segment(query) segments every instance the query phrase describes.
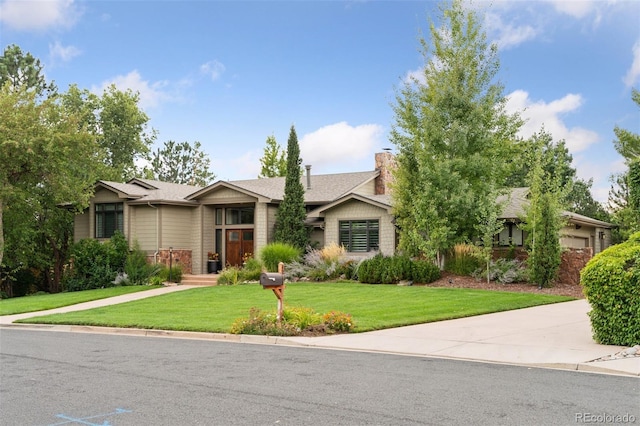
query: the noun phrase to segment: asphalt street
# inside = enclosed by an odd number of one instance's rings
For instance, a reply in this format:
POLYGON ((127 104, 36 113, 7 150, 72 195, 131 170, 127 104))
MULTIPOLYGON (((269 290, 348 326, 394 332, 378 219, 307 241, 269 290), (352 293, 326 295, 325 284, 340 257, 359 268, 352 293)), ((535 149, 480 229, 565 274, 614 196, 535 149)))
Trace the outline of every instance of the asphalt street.
POLYGON ((386 354, 200 340, 59 332, 18 329, 0 329, 0 424, 5 425, 326 425, 571 425, 626 418, 640 424, 640 379, 633 377, 386 354))

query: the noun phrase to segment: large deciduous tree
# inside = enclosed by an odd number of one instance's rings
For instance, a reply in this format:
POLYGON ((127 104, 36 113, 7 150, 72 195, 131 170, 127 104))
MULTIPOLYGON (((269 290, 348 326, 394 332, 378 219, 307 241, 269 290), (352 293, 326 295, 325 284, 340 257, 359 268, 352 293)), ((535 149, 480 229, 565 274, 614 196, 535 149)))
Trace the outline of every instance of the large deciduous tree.
POLYGON ((276 218, 274 238, 276 242, 287 243, 302 250, 306 249, 309 244, 309 228, 305 225, 306 213, 304 198, 304 188, 301 181, 301 163, 299 145, 295 129, 292 125, 287 146, 287 170, 285 182, 284 198, 280 205, 276 214, 276 218))
MULTIPOLYGON (((615 125, 614 132, 617 138, 614 142, 615 149, 624 157, 628 170, 612 178, 613 184, 609 196, 609 205, 612 212, 613 221, 620 227, 616 231, 618 242, 625 240, 633 233, 640 230, 640 135, 615 125)), ((632 89, 632 99, 640 108, 640 91, 632 89)))
MULTIPOLYGON (((81 209, 88 204, 96 177, 94 173, 97 148, 93 135, 80 125, 80 120, 53 96, 38 102, 35 91, 29 91, 27 87, 11 88, 8 83, 0 89, 0 181, 0 262, 5 270, 16 270, 26 266, 40 266, 53 265, 42 258, 48 250, 51 257, 64 256, 63 252, 69 240, 69 233, 59 239, 57 234, 69 229, 70 217, 58 205, 66 204, 76 209, 81 209), (4 216, 11 222, 5 228, 4 216), (5 253, 11 253, 6 259, 5 253)), ((63 261, 54 266, 56 273, 60 273, 63 261)))
MULTIPOLYGON (((453 0, 449 7, 442 6, 442 27, 430 24, 430 43, 423 38, 418 39, 426 65, 420 78, 413 78, 402 86, 397 95, 394 108, 395 119, 390 138, 397 148, 396 182, 393 193, 395 214, 400 231, 400 247, 411 255, 424 254, 435 257, 440 265, 444 265, 444 253, 456 243, 470 241, 476 237, 476 206, 492 197, 502 187, 509 172, 507 163, 516 133, 522 122, 518 115, 511 115, 506 112, 502 85, 494 81, 499 68, 496 46, 488 44, 477 13, 473 9, 465 7, 461 0, 453 0)), ((495 210, 499 208, 493 199, 491 209, 495 210)), ((486 217, 496 213, 485 209, 486 217)))
POLYGON ((143 168, 138 163, 149 158, 151 146, 156 138, 155 130, 147 128, 149 118, 139 106, 139 94, 130 90, 122 91, 118 89, 113 85, 108 86, 100 96, 85 89, 79 89, 76 85, 71 85, 68 91, 62 95, 64 104, 81 118, 81 125, 86 126, 88 130, 96 136, 103 165, 100 171, 100 178, 105 180, 124 181, 143 174, 143 168))
POLYGON ((154 179, 169 182, 199 186, 205 187, 215 179, 215 174, 210 171, 210 159, 207 153, 201 150, 201 143, 197 141, 192 145, 188 142, 176 143, 170 140, 165 142, 163 148, 158 150, 152 154, 151 163, 151 173, 154 179))
POLYGON ((258 178, 282 177, 286 176, 287 166, 287 160, 286 151, 280 149, 281 148, 273 135, 267 138, 263 156, 260 160, 261 166, 261 172, 258 178))

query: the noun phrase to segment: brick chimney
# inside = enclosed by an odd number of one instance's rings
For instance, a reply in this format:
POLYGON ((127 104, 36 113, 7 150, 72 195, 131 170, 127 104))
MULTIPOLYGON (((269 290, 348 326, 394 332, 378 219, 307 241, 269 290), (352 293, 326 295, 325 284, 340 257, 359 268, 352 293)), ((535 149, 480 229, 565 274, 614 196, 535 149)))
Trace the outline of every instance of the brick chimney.
POLYGON ((386 152, 375 153, 375 169, 380 172, 379 176, 375 178, 375 194, 377 195, 390 194, 390 188, 389 184, 394 181, 392 172, 396 164, 394 155, 390 152, 384 151, 386 152))

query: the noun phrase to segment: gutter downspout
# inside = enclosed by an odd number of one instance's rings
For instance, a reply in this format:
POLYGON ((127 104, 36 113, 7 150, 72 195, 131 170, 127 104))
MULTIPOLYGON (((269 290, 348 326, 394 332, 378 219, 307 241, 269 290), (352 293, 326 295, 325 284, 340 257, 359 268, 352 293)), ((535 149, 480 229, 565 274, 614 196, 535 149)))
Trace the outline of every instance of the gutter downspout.
POLYGON ((148 201, 148 206, 155 209, 156 211, 156 250, 154 254, 154 264, 158 263, 157 257, 158 259, 159 251, 159 229, 158 225, 159 221, 159 211, 158 207, 154 206, 149 202, 148 201))

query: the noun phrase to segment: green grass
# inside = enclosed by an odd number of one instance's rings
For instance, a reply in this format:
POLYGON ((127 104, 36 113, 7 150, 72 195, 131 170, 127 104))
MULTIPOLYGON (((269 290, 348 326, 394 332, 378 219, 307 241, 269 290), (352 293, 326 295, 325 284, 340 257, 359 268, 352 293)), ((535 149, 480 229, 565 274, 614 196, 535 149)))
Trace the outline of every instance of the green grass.
POLYGON ((0 300, 0 315, 8 315, 52 309, 105 298, 157 288, 161 286, 124 286, 103 289, 99 289, 75 292, 37 295, 5 299, 0 300))
MULTIPOLYGON (((351 283, 326 283, 322 284, 295 283, 286 285, 284 297, 286 306, 297 306, 310 307, 320 314, 334 310, 350 313, 354 319, 357 332, 444 320, 573 300, 569 297, 450 288, 406 287, 386 285, 367 285, 351 283)), ((242 317, 246 318, 251 307, 272 311, 276 310, 277 300, 273 293, 256 284, 250 285, 206 287, 182 291, 117 305, 89 310, 44 316, 20 321, 26 323, 67 324, 214 332, 228 332, 234 320, 242 317)))

